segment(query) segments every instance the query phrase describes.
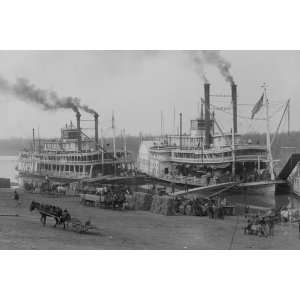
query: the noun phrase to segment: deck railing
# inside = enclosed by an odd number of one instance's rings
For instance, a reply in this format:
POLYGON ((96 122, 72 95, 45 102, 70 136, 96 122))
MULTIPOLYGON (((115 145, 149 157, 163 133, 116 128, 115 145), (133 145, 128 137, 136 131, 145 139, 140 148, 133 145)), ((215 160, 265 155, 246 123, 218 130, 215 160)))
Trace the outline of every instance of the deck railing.
MULTIPOLYGON (((205 163, 203 164, 210 163, 221 163, 232 162, 232 156, 227 157, 213 158, 193 158, 179 157, 175 157, 173 156, 170 160, 175 162, 188 163, 205 163)), ((267 159, 267 157, 266 156, 246 155, 238 155, 240 156, 236 156, 235 160, 238 161, 258 161, 258 160, 262 161, 266 161, 267 159)))

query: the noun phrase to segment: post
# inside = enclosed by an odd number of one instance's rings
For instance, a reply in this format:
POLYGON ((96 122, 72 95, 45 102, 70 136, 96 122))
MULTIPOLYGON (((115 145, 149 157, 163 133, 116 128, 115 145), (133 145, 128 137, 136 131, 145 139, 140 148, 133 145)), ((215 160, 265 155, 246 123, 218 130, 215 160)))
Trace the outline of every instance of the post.
POLYGON ((205 109, 205 144, 206 148, 209 148, 210 144, 210 87, 209 83, 205 83, 204 86, 204 91, 205 109))
POLYGON ((81 130, 80 121, 81 115, 78 111, 76 114, 77 123, 78 137, 78 152, 82 151, 81 150, 81 130))
POLYGON ((40 134, 40 130, 39 129, 41 128, 38 127, 38 153, 42 152, 41 151, 41 145, 40 134))
POLYGON ((101 151, 102 149, 101 156, 102 171, 102 175, 104 175, 104 145, 103 134, 103 130, 101 127, 101 151))
POLYGON ((98 127, 99 129, 99 114, 97 113, 94 114, 95 128, 95 149, 98 150, 99 136, 98 129, 99 131, 98 127))
POLYGON ((114 111, 112 114, 112 122, 113 138, 113 145, 114 161, 114 173, 116 176, 116 150, 115 135, 115 124, 114 111))
POLYGON ((173 105, 173 134, 176 135, 176 112, 175 105, 173 105))
POLYGON ((234 126, 231 131, 232 131, 232 176, 234 181, 235 179, 236 171, 235 166, 236 162, 235 147, 235 139, 234 126))
POLYGON ((266 84, 263 85, 264 91, 264 95, 266 110, 266 136, 267 144, 268 158, 270 170, 271 180, 273 180, 275 179, 273 165, 273 161, 271 149, 270 133, 269 116, 269 102, 267 96, 266 88, 266 84))
POLYGON ((124 152, 125 164, 127 160, 127 145, 126 136, 125 127, 123 130, 124 137, 123 135, 124 141, 124 152))
POLYGON ((180 151, 182 148, 182 113, 180 113, 180 141, 179 139, 180 147, 180 151))
POLYGON ((35 130, 33 127, 32 132, 33 146, 33 152, 35 152, 35 147, 36 149, 35 144, 35 130))
POLYGON ((232 101, 233 117, 233 125, 234 133, 237 133, 237 85, 234 83, 232 83, 231 86, 232 101))
POLYGON ((290 98, 288 101, 288 135, 290 135, 290 98))

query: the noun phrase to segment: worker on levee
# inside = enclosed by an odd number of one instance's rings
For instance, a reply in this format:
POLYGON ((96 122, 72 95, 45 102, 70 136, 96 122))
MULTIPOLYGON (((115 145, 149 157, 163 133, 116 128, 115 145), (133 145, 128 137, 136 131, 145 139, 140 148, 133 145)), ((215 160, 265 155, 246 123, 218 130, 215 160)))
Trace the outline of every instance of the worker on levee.
POLYGON ((16 207, 17 207, 21 206, 21 202, 20 197, 16 189, 14 192, 14 199, 17 203, 16 202, 16 207))

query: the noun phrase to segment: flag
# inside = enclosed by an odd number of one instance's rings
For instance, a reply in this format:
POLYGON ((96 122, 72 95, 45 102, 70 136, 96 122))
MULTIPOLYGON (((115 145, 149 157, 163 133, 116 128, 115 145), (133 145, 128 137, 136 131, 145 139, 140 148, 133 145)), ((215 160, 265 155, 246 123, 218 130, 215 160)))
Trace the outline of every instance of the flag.
POLYGON ((262 95, 258 101, 253 108, 251 114, 252 112, 251 119, 255 118, 254 117, 256 113, 257 114, 263 105, 264 94, 262 94, 262 95))

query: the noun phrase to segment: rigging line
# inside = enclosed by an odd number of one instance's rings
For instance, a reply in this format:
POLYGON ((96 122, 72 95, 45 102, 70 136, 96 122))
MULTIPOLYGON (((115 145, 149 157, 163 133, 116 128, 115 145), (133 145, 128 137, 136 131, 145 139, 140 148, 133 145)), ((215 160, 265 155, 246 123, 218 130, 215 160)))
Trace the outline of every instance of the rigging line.
MULTIPOLYGON (((236 116, 242 119, 255 120, 265 120, 265 118, 254 118, 252 119, 249 117, 238 115, 236 116)), ((227 114, 232 115, 232 113, 231 112, 227 112, 222 110, 219 111, 227 114)))
POLYGON ((272 114, 270 118, 271 119, 279 112, 282 110, 282 109, 286 104, 287 103, 283 104, 274 112, 272 114))
MULTIPOLYGON (((262 121, 266 119, 264 118, 256 118, 250 119, 252 118, 240 115, 238 115, 236 116, 242 119, 255 120, 260 120, 262 121)), ((274 112, 272 116, 269 118, 271 119, 278 113, 283 106, 282 104, 278 109, 278 110, 274 112)), ((219 111, 227 114, 232 115, 232 112, 228 112, 224 110, 218 109, 217 110, 219 111)), ((215 109, 216 107, 212 105, 215 109)))

